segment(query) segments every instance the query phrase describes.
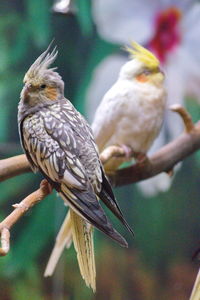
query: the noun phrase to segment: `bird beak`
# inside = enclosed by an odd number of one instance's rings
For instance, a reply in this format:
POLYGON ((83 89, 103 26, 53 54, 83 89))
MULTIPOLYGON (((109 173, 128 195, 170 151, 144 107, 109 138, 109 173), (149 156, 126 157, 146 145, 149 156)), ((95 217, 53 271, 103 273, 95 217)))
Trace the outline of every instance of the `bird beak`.
POLYGON ((23 93, 24 101, 27 102, 28 102, 29 96, 29 94, 32 88, 32 85, 31 84, 27 84, 24 86, 23 93))
POLYGON ((159 71, 164 77, 164 72, 159 66, 159 71))

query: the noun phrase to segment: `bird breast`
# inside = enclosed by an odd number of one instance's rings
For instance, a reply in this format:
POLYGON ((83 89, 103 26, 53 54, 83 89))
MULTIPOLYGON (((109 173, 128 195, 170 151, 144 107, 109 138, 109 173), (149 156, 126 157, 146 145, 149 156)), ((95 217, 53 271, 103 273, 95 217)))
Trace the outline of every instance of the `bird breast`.
POLYGON ((165 92, 163 87, 157 87, 151 84, 145 83, 138 83, 136 84, 132 82, 122 81, 117 88, 115 85, 114 88, 108 96, 108 105, 110 105, 109 111, 118 114, 118 116, 113 124, 115 126, 114 133, 109 140, 106 145, 107 146, 115 144, 122 144, 129 145, 134 151, 146 153, 152 144, 159 132, 161 128, 163 121, 165 105, 165 92), (113 98, 117 99, 114 104, 113 98))

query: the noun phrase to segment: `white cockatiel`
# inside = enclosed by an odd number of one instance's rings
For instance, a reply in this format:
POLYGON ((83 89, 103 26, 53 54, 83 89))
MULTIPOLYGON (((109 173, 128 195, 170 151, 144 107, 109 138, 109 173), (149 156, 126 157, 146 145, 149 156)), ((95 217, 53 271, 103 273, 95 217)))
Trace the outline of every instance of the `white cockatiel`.
MULTIPOLYGON (((107 147, 113 145, 118 145, 130 150, 134 153, 136 158, 144 158, 151 145, 159 133, 163 123, 166 100, 166 94, 164 86, 164 75, 159 66, 159 60, 148 50, 139 45, 135 42, 132 42, 132 48, 125 48, 131 54, 131 60, 124 64, 120 71, 118 79, 114 85, 106 93, 96 111, 92 125, 95 140, 99 148, 100 153, 107 147)), ((107 173, 113 173, 123 161, 132 158, 128 157, 126 159, 118 158, 114 158, 104 165, 104 167, 107 173)))

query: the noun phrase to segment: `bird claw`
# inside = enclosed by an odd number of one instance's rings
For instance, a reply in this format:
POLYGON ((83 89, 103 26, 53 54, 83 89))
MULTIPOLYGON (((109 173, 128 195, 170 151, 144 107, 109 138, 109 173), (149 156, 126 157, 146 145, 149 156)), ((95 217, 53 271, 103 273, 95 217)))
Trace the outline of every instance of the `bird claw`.
POLYGON ((122 146, 121 144, 121 148, 122 148, 124 152, 125 158, 129 160, 131 157, 132 159, 133 153, 133 151, 131 147, 127 145, 123 144, 122 146))
POLYGON ((51 184, 45 179, 43 180, 42 181, 40 185, 40 188, 45 189, 43 190, 48 191, 48 194, 52 193, 52 191, 53 189, 51 184))
POLYGON ((150 163, 148 156, 144 153, 140 152, 133 152, 133 155, 137 163, 145 165, 150 163))
POLYGON ((172 177, 174 174, 174 169, 173 168, 171 169, 166 171, 166 173, 170 176, 168 177, 172 177))

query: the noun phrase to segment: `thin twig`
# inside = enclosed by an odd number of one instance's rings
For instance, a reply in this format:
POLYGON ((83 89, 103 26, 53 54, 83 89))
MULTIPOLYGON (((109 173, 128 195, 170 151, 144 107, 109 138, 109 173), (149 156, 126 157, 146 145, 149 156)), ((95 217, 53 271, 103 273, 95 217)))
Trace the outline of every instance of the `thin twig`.
POLYGON ((181 117, 184 123, 186 131, 187 132, 189 133, 193 131, 195 128, 194 124, 190 115, 186 110, 185 108, 178 104, 173 104, 175 105, 170 106, 170 110, 171 110, 178 113, 181 117))
POLYGON ((18 204, 14 204, 13 207, 15 207, 14 211, 3 220, 0 224, 0 231, 1 241, 0 256, 4 256, 5 255, 9 252, 10 246, 10 233, 9 231, 14 224, 24 215, 26 211, 43 199, 50 193, 51 193, 52 189, 50 185, 47 180, 42 180, 41 184, 39 189, 32 193, 19 203, 18 204))
POLYGON ((10 158, 0 160, 0 182, 13 177, 24 173, 31 172, 30 164, 29 163, 25 155, 23 153, 22 155, 18 155, 10 158))

